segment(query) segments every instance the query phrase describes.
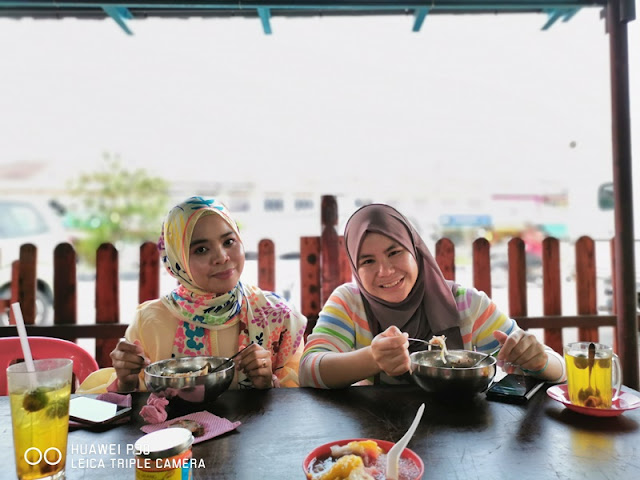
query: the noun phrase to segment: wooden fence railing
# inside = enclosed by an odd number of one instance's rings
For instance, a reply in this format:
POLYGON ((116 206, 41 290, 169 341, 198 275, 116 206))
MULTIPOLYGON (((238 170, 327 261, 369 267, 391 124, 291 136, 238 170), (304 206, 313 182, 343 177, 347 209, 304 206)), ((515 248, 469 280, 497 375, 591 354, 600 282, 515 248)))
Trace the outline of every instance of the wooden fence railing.
MULTIPOLYGON (((100 366, 110 366, 109 355, 127 327, 119 322, 119 295, 118 252, 112 244, 102 244, 97 251, 95 294, 95 325, 77 325, 77 292, 76 255, 72 246, 65 243, 57 246, 54 251, 54 319, 52 327, 35 325, 36 260, 38 252, 33 245, 26 244, 21 247, 19 260, 14 263, 11 299, 0 302, 0 308, 8 308, 9 304, 16 301, 20 302, 28 333, 32 335, 52 336, 74 340, 80 338, 96 338, 95 358, 100 366)), ((543 243, 543 316, 530 317, 527 310, 527 286, 524 242, 519 238, 512 238, 508 244, 508 312, 522 328, 543 328, 545 342, 558 352, 562 352, 564 328, 577 327, 579 340, 597 341, 599 326, 616 326, 616 315, 597 315, 595 248, 594 241, 588 237, 582 237, 575 244, 577 315, 570 316, 562 315, 560 260, 560 244, 556 238, 546 238, 543 243)), ((335 287, 350 280, 351 276, 342 237, 337 233, 338 213, 335 197, 325 196, 322 200, 322 234, 318 237, 301 237, 300 242, 300 310, 309 320, 307 333, 313 328, 322 305, 335 287)), ((160 268, 159 256, 155 243, 147 242, 140 247, 139 302, 157 298, 160 293, 160 268)), ((481 237, 472 243, 473 286, 491 296, 492 290, 490 252, 490 243, 481 237)), ((276 290, 275 280, 276 262, 274 242, 270 240, 261 240, 258 249, 258 284, 262 289, 276 290)), ((446 278, 452 280, 456 279, 455 246, 449 239, 443 238, 436 243, 435 257, 446 278)), ((2 326, 0 336, 16 335, 15 326, 2 326)))

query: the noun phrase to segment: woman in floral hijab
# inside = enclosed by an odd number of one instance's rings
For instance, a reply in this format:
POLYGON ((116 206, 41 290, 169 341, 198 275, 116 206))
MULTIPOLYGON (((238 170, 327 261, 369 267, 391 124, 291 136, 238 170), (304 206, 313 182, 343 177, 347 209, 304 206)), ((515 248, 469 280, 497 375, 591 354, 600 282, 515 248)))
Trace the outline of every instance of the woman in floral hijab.
POLYGON ((171 357, 211 355, 228 357, 241 350, 236 360, 238 371, 231 388, 268 388, 274 386, 297 386, 297 366, 307 319, 295 311, 278 295, 244 283, 240 279, 244 266, 244 249, 237 226, 225 206, 215 199, 192 197, 172 208, 166 217, 159 245, 162 261, 167 270, 178 282, 178 286, 170 293, 159 299, 146 302, 139 306, 133 322, 111 356, 117 379, 109 390, 127 391, 138 385, 140 372, 148 363, 171 357))

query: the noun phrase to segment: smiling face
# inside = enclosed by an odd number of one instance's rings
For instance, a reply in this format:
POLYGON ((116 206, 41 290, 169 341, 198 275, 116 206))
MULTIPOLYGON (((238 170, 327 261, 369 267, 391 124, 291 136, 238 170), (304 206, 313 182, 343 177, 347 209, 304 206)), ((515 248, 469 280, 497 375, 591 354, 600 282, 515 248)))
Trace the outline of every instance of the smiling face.
POLYGON ((416 282, 418 275, 418 267, 414 256, 396 241, 384 235, 376 233, 368 233, 363 240, 357 262, 357 269, 362 285, 368 293, 390 303, 398 303, 406 299, 416 282))
POLYGON ((244 266, 245 258, 243 245, 238 236, 225 220, 216 214, 202 216, 198 221, 193 230, 189 252, 189 266, 194 283, 201 289, 216 294, 223 294, 229 292, 238 282, 244 266))

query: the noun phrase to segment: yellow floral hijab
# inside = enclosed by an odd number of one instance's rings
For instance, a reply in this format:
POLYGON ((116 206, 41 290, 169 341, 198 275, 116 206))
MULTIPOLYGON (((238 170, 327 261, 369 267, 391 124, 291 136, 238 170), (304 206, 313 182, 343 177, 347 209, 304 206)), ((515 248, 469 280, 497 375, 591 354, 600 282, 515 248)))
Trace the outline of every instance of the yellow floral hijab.
MULTIPOLYGON (((283 366, 296 351, 302 341, 307 319, 292 309, 283 298, 272 292, 263 291, 257 287, 239 282, 229 293, 218 295, 201 290, 194 282, 189 267, 189 247, 196 222, 204 215, 220 215, 241 239, 238 227, 223 204, 214 198, 192 197, 172 208, 166 217, 158 246, 163 264, 169 273, 179 282, 179 286, 161 299, 163 304, 182 321, 176 332, 172 356, 211 355, 209 331, 230 326, 240 323, 239 347, 243 348, 254 342, 271 352, 274 371, 283 366)), ((239 385, 250 384, 246 379, 239 378, 239 385)))

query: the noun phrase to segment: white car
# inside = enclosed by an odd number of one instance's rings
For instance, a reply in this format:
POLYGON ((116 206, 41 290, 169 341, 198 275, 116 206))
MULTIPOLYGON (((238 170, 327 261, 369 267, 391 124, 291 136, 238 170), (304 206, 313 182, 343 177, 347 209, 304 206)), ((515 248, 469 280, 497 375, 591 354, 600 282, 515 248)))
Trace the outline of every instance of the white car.
MULTIPOLYGON (((52 323, 53 287, 53 250, 60 243, 70 241, 62 225, 62 220, 50 204, 27 198, 0 197, 0 298, 10 298, 11 278, 11 264, 19 258, 20 246, 27 243, 34 244, 38 250, 37 277, 36 324, 52 323)), ((7 324, 6 312, 0 312, 0 320, 7 324)))

